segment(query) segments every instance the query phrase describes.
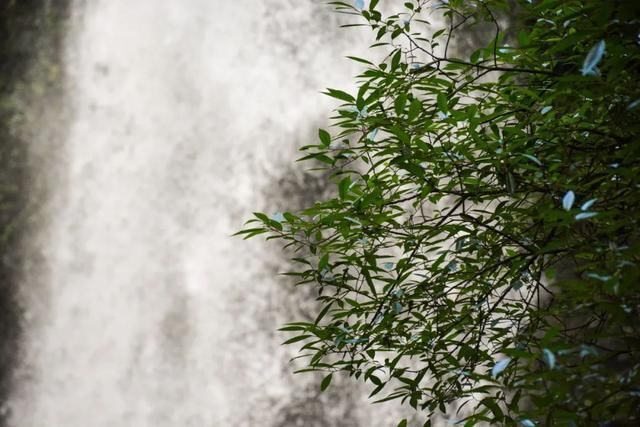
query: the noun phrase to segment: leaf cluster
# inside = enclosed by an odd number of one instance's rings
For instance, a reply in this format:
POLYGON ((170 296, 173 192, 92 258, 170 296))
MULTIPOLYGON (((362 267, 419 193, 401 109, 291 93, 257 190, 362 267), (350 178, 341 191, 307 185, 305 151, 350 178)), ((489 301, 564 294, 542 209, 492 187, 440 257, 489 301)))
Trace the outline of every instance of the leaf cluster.
POLYGON ((294 269, 286 274, 317 289, 321 310, 313 322, 293 322, 281 329, 295 333, 286 343, 299 343, 309 370, 329 371, 321 387, 327 389, 336 370, 371 384, 377 402, 399 399, 424 414, 428 426, 432 415, 443 412, 465 425, 588 425, 638 422, 640 397, 640 291, 638 287, 640 246, 638 223, 640 79, 639 5, 629 1, 528 1, 484 0, 438 2, 423 0, 404 3, 402 12, 384 16, 375 0, 367 5, 332 2, 339 12, 352 14, 372 30, 375 40, 371 48, 387 52, 382 61, 351 57, 364 66, 354 93, 329 88, 325 93, 340 103, 335 112, 332 131, 320 130, 317 143, 303 147, 303 159, 331 172, 337 195, 300 211, 269 216, 260 212, 240 234, 249 237, 265 233, 294 251, 294 269), (452 45, 477 25, 492 28, 491 42, 457 58, 452 45), (502 16, 518 15, 517 37, 507 37, 502 16))

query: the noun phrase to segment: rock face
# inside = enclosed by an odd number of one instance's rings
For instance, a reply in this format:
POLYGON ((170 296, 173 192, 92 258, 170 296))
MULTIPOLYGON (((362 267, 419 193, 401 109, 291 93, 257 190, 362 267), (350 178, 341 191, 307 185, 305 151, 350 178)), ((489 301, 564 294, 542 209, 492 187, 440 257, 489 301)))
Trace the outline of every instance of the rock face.
POLYGON ((52 99, 59 90, 60 74, 56 62, 63 29, 59 24, 66 15, 66 1, 56 1, 56 7, 52 8, 49 0, 26 0, 22 1, 5 1, 0 4, 0 427, 8 425, 9 412, 8 399, 12 388, 14 368, 20 357, 19 348, 23 311, 18 293, 22 275, 32 259, 23 255, 22 242, 29 238, 27 230, 34 219, 41 198, 38 184, 29 179, 29 170, 33 168, 36 157, 30 155, 30 141, 33 135, 29 130, 40 126, 44 117, 39 106, 52 99))
POLYGON ((272 333, 281 322, 295 318, 313 304, 308 297, 274 283, 273 271, 283 260, 272 249, 229 237, 254 210, 284 209, 309 191, 305 181, 295 184, 296 172, 283 176, 282 170, 296 155, 294 147, 312 138, 332 106, 317 93, 326 86, 348 87, 357 67, 343 59, 346 54, 357 55, 356 31, 339 31, 335 15, 319 2, 234 0, 77 0, 71 4, 61 57, 60 92, 39 105, 45 119, 30 126, 33 183, 47 194, 31 227, 25 258, 31 260, 20 281, 20 302, 24 309, 21 361, 16 367, 8 408, 12 427, 190 426, 373 426, 391 423, 364 402, 365 393, 336 381, 335 393, 319 395, 315 378, 291 375, 289 350, 278 346, 283 337, 272 333))

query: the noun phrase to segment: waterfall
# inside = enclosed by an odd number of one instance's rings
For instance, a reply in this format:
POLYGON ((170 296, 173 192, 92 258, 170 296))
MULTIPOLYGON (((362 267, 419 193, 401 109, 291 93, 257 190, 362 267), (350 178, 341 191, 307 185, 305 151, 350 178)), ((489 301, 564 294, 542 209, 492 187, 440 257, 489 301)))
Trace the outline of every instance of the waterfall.
POLYGON ((318 93, 326 86, 349 87, 358 68, 343 57, 367 46, 362 33, 338 30, 338 18, 321 2, 294 0, 76 0, 72 5, 61 60, 64 78, 60 105, 47 105, 48 110, 65 109, 64 123, 43 123, 63 130, 63 143, 31 147, 42 159, 42 170, 33 172, 47 183, 49 198, 34 229, 29 252, 38 265, 24 274, 19 295, 26 310, 21 355, 9 408, 13 427, 192 426, 389 426, 391 421, 365 402, 366 392, 338 382, 336 392, 318 396, 317 380, 292 374, 288 361, 293 351, 279 346, 284 337, 273 332, 282 322, 293 319, 290 291, 273 277, 272 266, 282 262, 274 247, 229 237, 254 210, 286 208, 287 198, 277 184, 293 179, 280 171, 296 157, 295 147, 311 139, 334 105, 318 93))

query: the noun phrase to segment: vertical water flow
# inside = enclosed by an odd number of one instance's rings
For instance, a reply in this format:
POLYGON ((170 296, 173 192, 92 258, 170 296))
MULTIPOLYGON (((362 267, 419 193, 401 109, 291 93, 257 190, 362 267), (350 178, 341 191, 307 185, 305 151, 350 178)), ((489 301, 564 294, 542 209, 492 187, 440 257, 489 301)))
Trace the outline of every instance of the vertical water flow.
MULTIPOLYGON (((267 273, 260 273, 264 250, 230 237, 252 210, 270 205, 261 195, 274 168, 294 158, 295 135, 308 135, 326 116, 330 106, 317 92, 325 86, 348 86, 356 68, 340 58, 354 52, 347 33, 338 33, 336 17, 316 2, 294 0, 179 0, 78 0, 73 4, 63 61, 66 75, 64 101, 71 114, 65 130, 66 138, 42 174, 50 174, 51 198, 32 251, 43 259, 37 273, 25 275, 21 299, 27 311, 22 357, 10 406, 14 427, 188 426, 257 425, 343 425, 328 418, 337 411, 356 413, 358 408, 340 408, 340 403, 316 411, 316 419, 303 422, 290 407, 299 391, 286 366, 288 356, 270 332, 286 316, 287 306, 278 316, 265 314, 279 292, 267 273)), ((352 417, 349 425, 375 425, 352 417)))

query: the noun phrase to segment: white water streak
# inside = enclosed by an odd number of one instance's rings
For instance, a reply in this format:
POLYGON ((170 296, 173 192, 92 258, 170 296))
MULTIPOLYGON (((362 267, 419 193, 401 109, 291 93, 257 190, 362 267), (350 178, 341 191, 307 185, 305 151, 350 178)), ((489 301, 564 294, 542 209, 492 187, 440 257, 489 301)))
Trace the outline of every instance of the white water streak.
POLYGON ((56 147, 49 168, 63 173, 51 174, 52 201, 38 232, 42 245, 31 249, 45 256, 41 268, 24 280, 22 298, 33 319, 25 325, 24 362, 17 372, 17 388, 10 406, 15 427, 189 426, 274 425, 276 415, 295 393, 286 363, 288 356, 269 332, 277 327, 277 321, 262 323, 262 311, 278 287, 260 271, 263 248, 229 237, 253 211, 267 204, 261 197, 265 172, 294 158, 295 134, 310 134, 310 127, 323 121, 331 105, 317 93, 326 86, 348 87, 357 68, 342 57, 356 53, 344 32, 340 33, 325 6, 303 0, 95 0, 75 2, 63 60, 66 74, 64 102, 72 112, 64 146, 56 147))

